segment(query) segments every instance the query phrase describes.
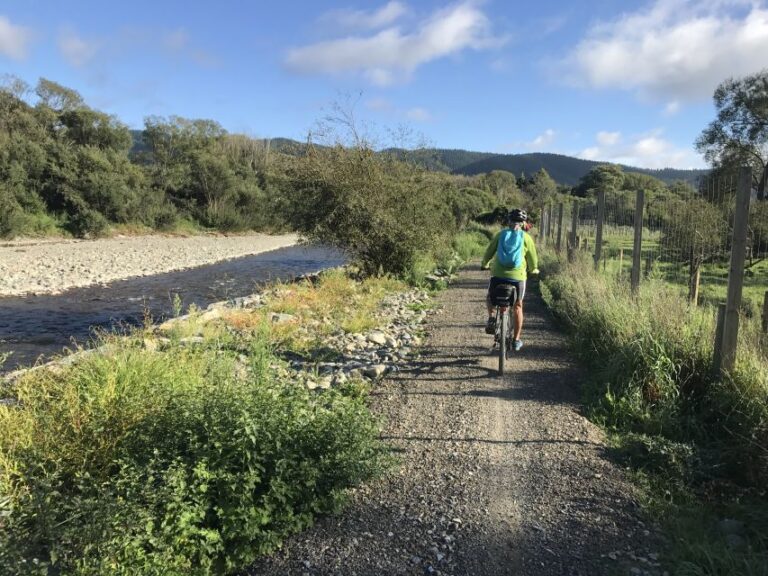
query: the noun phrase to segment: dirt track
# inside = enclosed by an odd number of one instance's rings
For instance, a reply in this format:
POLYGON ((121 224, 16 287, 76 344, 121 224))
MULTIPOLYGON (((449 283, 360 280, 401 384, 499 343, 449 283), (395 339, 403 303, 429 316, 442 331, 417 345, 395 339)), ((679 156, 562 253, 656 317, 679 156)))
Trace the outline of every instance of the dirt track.
POLYGON ((607 459, 602 433, 578 413, 578 386, 582 376, 568 355, 565 340, 551 320, 534 286, 527 295, 523 350, 512 359, 510 374, 501 379, 496 372, 497 358, 489 353, 492 339, 483 332, 486 273, 466 270, 455 284, 438 298, 442 309, 427 324, 429 336, 420 362, 378 385, 373 406, 387 421, 383 435, 401 461, 390 474, 356 491, 350 507, 340 516, 320 520, 315 527, 290 539, 282 551, 252 567, 250 574, 369 575, 388 574, 515 575, 556 575, 663 574, 655 561, 658 539, 641 520, 623 471, 607 459))

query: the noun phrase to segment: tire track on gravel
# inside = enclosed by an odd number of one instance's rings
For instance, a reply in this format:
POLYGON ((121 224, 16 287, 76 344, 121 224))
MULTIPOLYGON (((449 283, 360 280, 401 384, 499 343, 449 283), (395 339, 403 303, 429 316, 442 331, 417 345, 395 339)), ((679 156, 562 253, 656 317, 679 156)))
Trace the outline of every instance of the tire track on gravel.
POLYGON ((483 332, 486 273, 465 270, 454 284, 438 297, 441 308, 427 323, 429 335, 420 362, 380 383, 373 395, 373 409, 386 420, 382 436, 399 456, 400 464, 387 475, 353 492, 351 504, 340 516, 320 519, 314 527, 289 539, 280 552, 253 565, 248 574, 367 575, 379 574, 512 575, 555 575, 662 574, 653 560, 658 539, 639 517, 632 490, 621 469, 607 459, 603 434, 578 413, 578 385, 582 376, 568 355, 565 338, 557 331, 535 288, 528 292, 523 350, 512 359, 510 373, 501 379, 496 372, 497 358, 490 353, 491 338, 483 332))

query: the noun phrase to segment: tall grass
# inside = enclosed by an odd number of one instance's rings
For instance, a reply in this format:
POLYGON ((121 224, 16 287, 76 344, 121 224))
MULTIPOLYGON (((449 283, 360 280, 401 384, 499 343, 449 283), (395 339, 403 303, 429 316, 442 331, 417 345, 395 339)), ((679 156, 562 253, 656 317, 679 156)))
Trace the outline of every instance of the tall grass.
MULTIPOLYGON (((1 392, 10 401, 0 405, 0 563, 4 574, 223 574, 242 568, 257 556, 277 547, 285 535, 309 525, 315 516, 338 508, 346 488, 374 474, 382 464, 377 424, 358 387, 313 393, 301 385, 281 379, 271 329, 263 315, 231 316, 208 335, 212 341, 193 347, 171 343, 162 352, 141 346, 147 336, 116 340, 104 354, 91 354, 67 369, 34 371, 1 392)), ((299 287, 282 302, 285 309, 307 305, 318 314, 337 314, 354 294, 350 281, 331 276, 322 288, 299 287)), ((368 289, 379 300, 392 284, 382 281, 368 289)))
POLYGON ((756 319, 742 318, 737 363, 733 373, 723 376, 713 374, 714 309, 710 307, 689 307, 676 288, 656 279, 643 283, 638 295, 633 296, 624 282, 593 272, 591 259, 580 257, 572 264, 548 260, 544 270, 543 294, 552 310, 569 328, 574 351, 592 370, 583 394, 589 415, 614 434, 617 451, 631 466, 650 476, 657 504, 662 508, 675 535, 674 551, 680 574, 764 574, 768 563, 764 535, 754 526, 768 526, 768 511, 764 490, 768 482, 768 349, 756 319), (738 546, 729 544, 717 528, 719 519, 740 512, 745 527, 738 546), (749 516, 735 499, 756 501, 749 516), (690 528, 704 517, 708 520, 695 531, 690 528))

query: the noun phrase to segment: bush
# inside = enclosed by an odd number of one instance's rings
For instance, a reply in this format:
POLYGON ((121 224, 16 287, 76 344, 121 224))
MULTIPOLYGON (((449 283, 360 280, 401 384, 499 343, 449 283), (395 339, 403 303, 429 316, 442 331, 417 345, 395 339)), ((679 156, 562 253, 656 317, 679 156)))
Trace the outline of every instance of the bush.
POLYGON ((286 534, 309 525, 315 515, 335 510, 342 498, 343 489, 369 476, 378 466, 377 428, 361 397, 331 390, 317 395, 302 387, 270 379, 268 365, 274 361, 263 338, 250 344, 251 372, 248 378, 234 378, 233 361, 220 354, 173 350, 163 354, 125 346, 105 356, 94 355, 62 373, 43 371, 28 374, 9 393, 19 404, 0 405, 0 507, 4 536, 0 544, 0 562, 10 574, 26 574, 29 567, 69 574, 224 574, 244 567, 258 555, 275 548, 286 534))
POLYGON ((398 161, 392 157, 377 155, 367 147, 351 148, 337 146, 315 150, 289 168, 293 192, 293 224, 310 238, 344 249, 366 274, 406 274, 423 252, 438 259, 440 250, 450 249, 450 240, 457 227, 449 208, 443 200, 445 177, 426 173, 416 167, 398 161))

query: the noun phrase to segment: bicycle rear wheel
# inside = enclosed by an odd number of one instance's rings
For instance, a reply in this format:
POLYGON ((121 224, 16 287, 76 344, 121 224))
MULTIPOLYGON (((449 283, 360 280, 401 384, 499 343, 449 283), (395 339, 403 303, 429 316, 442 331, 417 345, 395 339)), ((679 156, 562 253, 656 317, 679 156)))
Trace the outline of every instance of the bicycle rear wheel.
POLYGON ((501 312, 499 335, 499 372, 502 376, 505 372, 507 356, 507 344, 509 336, 509 332, 510 328, 509 323, 509 310, 507 308, 501 312))

